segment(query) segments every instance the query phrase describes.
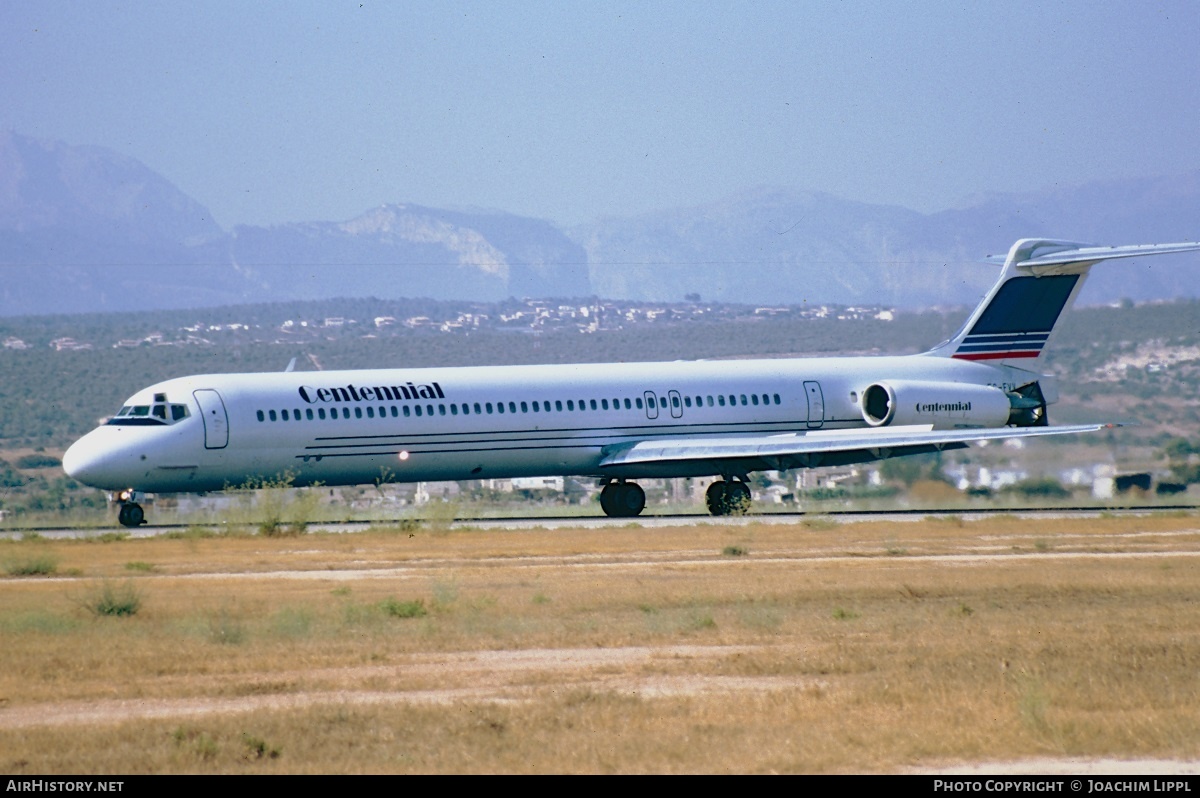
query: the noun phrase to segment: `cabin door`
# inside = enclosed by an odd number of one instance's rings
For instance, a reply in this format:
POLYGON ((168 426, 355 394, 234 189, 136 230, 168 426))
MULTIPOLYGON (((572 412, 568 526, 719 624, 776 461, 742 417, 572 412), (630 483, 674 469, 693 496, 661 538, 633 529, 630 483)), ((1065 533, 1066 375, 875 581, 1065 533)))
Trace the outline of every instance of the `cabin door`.
POLYGON ((808 412, 807 426, 812 430, 823 426, 824 416, 824 404, 823 393, 820 384, 814 381, 805 381, 804 386, 807 400, 808 412))
POLYGON ((228 443, 228 419, 226 409, 220 394, 216 390, 208 389, 201 389, 193 392, 201 411, 205 432, 205 449, 221 449, 226 447, 228 443))

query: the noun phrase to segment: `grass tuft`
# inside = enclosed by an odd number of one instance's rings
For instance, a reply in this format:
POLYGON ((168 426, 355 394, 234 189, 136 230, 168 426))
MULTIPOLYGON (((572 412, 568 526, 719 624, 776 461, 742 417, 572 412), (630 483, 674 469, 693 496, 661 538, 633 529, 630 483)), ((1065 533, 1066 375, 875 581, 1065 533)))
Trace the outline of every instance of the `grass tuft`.
POLYGON ((747 556, 749 552, 746 548, 738 545, 732 545, 723 547, 722 554, 726 556, 736 557, 747 556))
POLYGON ((390 597, 379 603, 379 607, 387 616, 399 618, 414 618, 423 617, 429 613, 423 600, 419 599, 408 601, 401 601, 390 597))
POLYGON ((84 599, 84 606, 93 615, 99 617, 132 617, 141 609, 143 601, 140 592, 129 582, 118 584, 105 580, 84 599))
POLYGON ((281 748, 269 744, 264 740, 255 736, 245 733, 243 736, 243 742, 246 748, 246 758, 255 760, 264 758, 273 759, 279 758, 281 754, 281 748))
POLYGON ((37 554, 18 559, 6 560, 4 566, 5 572, 11 576, 48 576, 56 573, 58 565, 57 560, 52 554, 37 554))

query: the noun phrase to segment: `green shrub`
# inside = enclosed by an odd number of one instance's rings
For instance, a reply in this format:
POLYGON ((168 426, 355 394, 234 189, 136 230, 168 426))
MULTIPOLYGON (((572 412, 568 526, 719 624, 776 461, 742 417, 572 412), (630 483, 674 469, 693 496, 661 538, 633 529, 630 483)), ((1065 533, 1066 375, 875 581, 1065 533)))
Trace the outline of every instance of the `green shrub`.
POLYGON ((17 458, 16 463, 16 467, 24 469, 35 469, 56 467, 61 466, 61 460, 55 457, 43 454, 30 454, 17 458))
POLYGON ((4 567, 7 574, 11 576, 46 576, 53 575, 57 570, 57 560, 53 555, 47 554, 30 555, 22 559, 9 560, 5 562, 4 567))
POLYGON ((399 618, 415 618, 427 615, 427 610, 422 599, 407 601, 401 601, 390 597, 379 603, 380 609, 387 615, 399 618))
POLYGON ((84 601, 84 605, 94 616, 127 617, 135 615, 140 609, 142 605, 142 599, 139 591, 128 581, 117 586, 106 580, 84 601))

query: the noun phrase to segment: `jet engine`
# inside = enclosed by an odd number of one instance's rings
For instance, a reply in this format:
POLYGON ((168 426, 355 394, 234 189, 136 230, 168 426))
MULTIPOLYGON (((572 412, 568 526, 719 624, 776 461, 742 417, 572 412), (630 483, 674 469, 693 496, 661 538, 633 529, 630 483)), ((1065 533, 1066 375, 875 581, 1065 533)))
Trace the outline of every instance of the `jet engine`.
POLYGON ((932 424, 935 429, 971 427, 999 427, 1009 423, 1012 407, 1009 396, 998 387, 959 383, 900 380, 874 382, 862 393, 861 407, 864 420, 873 427, 932 424))

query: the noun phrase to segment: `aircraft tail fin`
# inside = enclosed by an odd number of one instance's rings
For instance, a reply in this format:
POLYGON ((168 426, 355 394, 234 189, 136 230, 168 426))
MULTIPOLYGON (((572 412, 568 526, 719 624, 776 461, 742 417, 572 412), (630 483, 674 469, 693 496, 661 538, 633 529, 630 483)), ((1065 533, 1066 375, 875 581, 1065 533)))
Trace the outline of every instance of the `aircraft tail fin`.
POLYGON ((1014 244, 1003 261, 1004 266, 997 282, 954 337, 926 354, 1029 368, 1040 356, 1063 311, 1072 304, 1082 287, 1091 266, 1103 260, 1200 250, 1200 242, 1107 247, 1050 239, 1021 239, 1014 244))

